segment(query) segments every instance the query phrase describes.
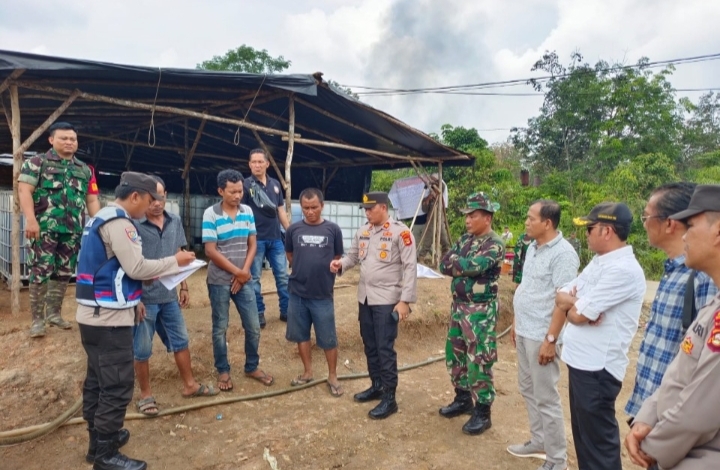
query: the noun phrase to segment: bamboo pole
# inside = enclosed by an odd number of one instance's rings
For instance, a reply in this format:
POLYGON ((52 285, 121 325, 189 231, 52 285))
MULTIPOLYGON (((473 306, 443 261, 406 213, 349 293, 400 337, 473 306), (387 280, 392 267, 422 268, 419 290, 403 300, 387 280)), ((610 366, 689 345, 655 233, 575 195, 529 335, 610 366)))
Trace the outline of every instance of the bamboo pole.
MULTIPOLYGON (((182 176, 184 184, 184 193, 183 224, 186 237, 190 230, 190 181, 187 171, 183 171, 182 176)), ((188 119, 185 119, 184 124, 184 144, 185 168, 189 169, 190 165, 189 136, 189 124, 188 119)), ((200 134, 198 133, 195 140, 200 134)), ((204 126, 204 120, 203 122, 203 128, 204 126)))
POLYGON ((262 148, 265 152, 271 164, 275 170, 283 189, 287 189, 287 184, 285 179, 269 149, 257 131, 252 130, 254 136, 259 143, 262 148))
POLYGON ((21 240, 20 233, 20 206, 18 188, 18 180, 22 163, 23 153, 21 150, 21 120, 18 87, 13 82, 9 86, 11 105, 11 131, 13 143, 13 214, 11 226, 11 254, 12 262, 11 271, 12 275, 11 284, 11 309, 13 317, 19 315, 20 311, 20 302, 19 298, 21 282, 20 253, 20 244, 21 240))
POLYGON ((288 146, 285 167, 285 180, 287 184, 285 189, 286 197, 286 211, 288 216, 288 220, 292 221, 291 200, 291 169, 295 140, 295 95, 293 93, 289 97, 289 106, 288 104, 289 115, 288 146))
MULTIPOLYGON (((399 155, 387 152, 368 149, 351 145, 335 143, 303 138, 295 138, 294 143, 306 144, 329 147, 354 151, 369 154, 383 156, 391 159, 395 159, 405 161, 422 161, 434 163, 438 163, 439 159, 426 157, 399 155)), ((284 140, 288 139, 285 135, 281 138, 284 140)))
MULTIPOLYGON (((225 118, 185 109, 168 106, 155 106, 130 100, 113 98, 102 95, 84 92, 80 92, 80 97, 90 101, 97 101, 124 107, 147 110, 151 112, 154 108, 156 113, 162 112, 200 119, 205 119, 209 121, 235 125, 264 132, 268 134, 276 135, 287 136, 287 132, 253 124, 240 119, 235 119, 225 118)), ((17 82, 20 87, 64 95, 71 95, 70 91, 66 89, 43 86, 28 82, 17 82)))

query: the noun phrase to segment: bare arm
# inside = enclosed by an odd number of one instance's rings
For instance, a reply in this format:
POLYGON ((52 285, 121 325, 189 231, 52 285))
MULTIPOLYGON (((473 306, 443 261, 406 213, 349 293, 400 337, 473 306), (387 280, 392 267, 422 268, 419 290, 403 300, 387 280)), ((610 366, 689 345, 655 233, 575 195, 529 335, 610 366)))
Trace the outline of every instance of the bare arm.
POLYGON ((283 228, 284 228, 286 231, 289 226, 290 225, 287 213, 284 209, 284 207, 279 207, 278 210, 278 218, 283 228))
MULTIPOLYGON (((286 256, 289 264, 292 265, 293 259, 293 253, 291 252, 286 252, 286 256)), ((339 259, 339 257, 337 257, 333 259, 339 259)))
POLYGON ((94 194, 88 194, 86 197, 86 204, 87 210, 90 216, 94 217, 97 212, 101 209, 101 205, 98 196, 94 194))

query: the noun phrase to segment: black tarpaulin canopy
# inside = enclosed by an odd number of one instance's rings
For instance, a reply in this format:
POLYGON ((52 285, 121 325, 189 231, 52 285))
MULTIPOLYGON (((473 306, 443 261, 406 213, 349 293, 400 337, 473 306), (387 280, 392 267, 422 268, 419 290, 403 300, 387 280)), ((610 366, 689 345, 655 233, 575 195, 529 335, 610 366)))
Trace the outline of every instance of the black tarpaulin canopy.
MULTIPOLYGON (((292 185, 292 197, 308 186, 321 187, 329 200, 356 201, 369 184, 372 169, 398 168, 413 165, 469 165, 472 160, 404 123, 335 89, 322 80, 322 74, 260 75, 228 72, 122 65, 86 60, 59 58, 0 50, 0 80, 2 103, 8 117, 8 127, 0 125, 1 152, 11 151, 10 101, 7 90, 10 83, 17 84, 21 117, 21 140, 25 141, 54 111, 71 97, 72 102, 57 120, 70 121, 78 127, 81 159, 95 166, 109 186, 115 181, 118 173, 128 169, 164 175, 170 191, 215 192, 214 175, 222 169, 235 168, 246 174, 248 154, 251 148, 265 147, 274 159, 270 174, 279 178, 285 187, 292 185), (293 170, 286 176, 288 165, 293 170)), ((48 145, 43 133, 27 150, 45 151, 48 145)))

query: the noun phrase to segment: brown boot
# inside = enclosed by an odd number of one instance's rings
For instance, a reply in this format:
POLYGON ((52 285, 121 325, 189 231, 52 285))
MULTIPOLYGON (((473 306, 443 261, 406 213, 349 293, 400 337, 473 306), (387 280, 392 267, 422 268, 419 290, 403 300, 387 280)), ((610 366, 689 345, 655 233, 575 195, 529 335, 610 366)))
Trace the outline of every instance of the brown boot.
POLYGON ((62 305, 67 287, 69 282, 61 280, 50 280, 47 287, 46 308, 47 313, 46 322, 47 326, 55 326, 64 329, 71 329, 72 325, 61 317, 62 305))
POLYGON ((30 337, 33 338, 45 336, 45 319, 44 310, 47 288, 47 284, 42 284, 30 283, 29 287, 30 307, 32 319, 32 324, 30 332, 30 337))

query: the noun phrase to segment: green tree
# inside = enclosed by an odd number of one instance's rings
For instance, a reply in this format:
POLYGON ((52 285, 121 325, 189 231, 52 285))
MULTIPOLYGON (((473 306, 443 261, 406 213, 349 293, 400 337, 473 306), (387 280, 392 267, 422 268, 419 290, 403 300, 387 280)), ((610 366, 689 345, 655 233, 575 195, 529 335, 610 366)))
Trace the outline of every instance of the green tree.
POLYGON ((351 88, 344 86, 333 80, 328 80, 327 82, 332 88, 353 98, 357 100, 359 100, 359 95, 354 92, 351 88))
POLYGON ((687 98, 680 99, 680 103, 688 117, 682 132, 682 145, 684 168, 700 168, 717 163, 712 162, 713 158, 712 154, 720 151, 720 94, 710 92, 701 96, 696 105, 687 98))
POLYGON ((257 50, 244 44, 238 48, 229 50, 226 54, 214 57, 197 65, 198 69, 225 71, 230 71, 259 74, 269 74, 282 72, 290 67, 292 61, 286 60, 283 56, 273 57, 265 50, 257 50))

